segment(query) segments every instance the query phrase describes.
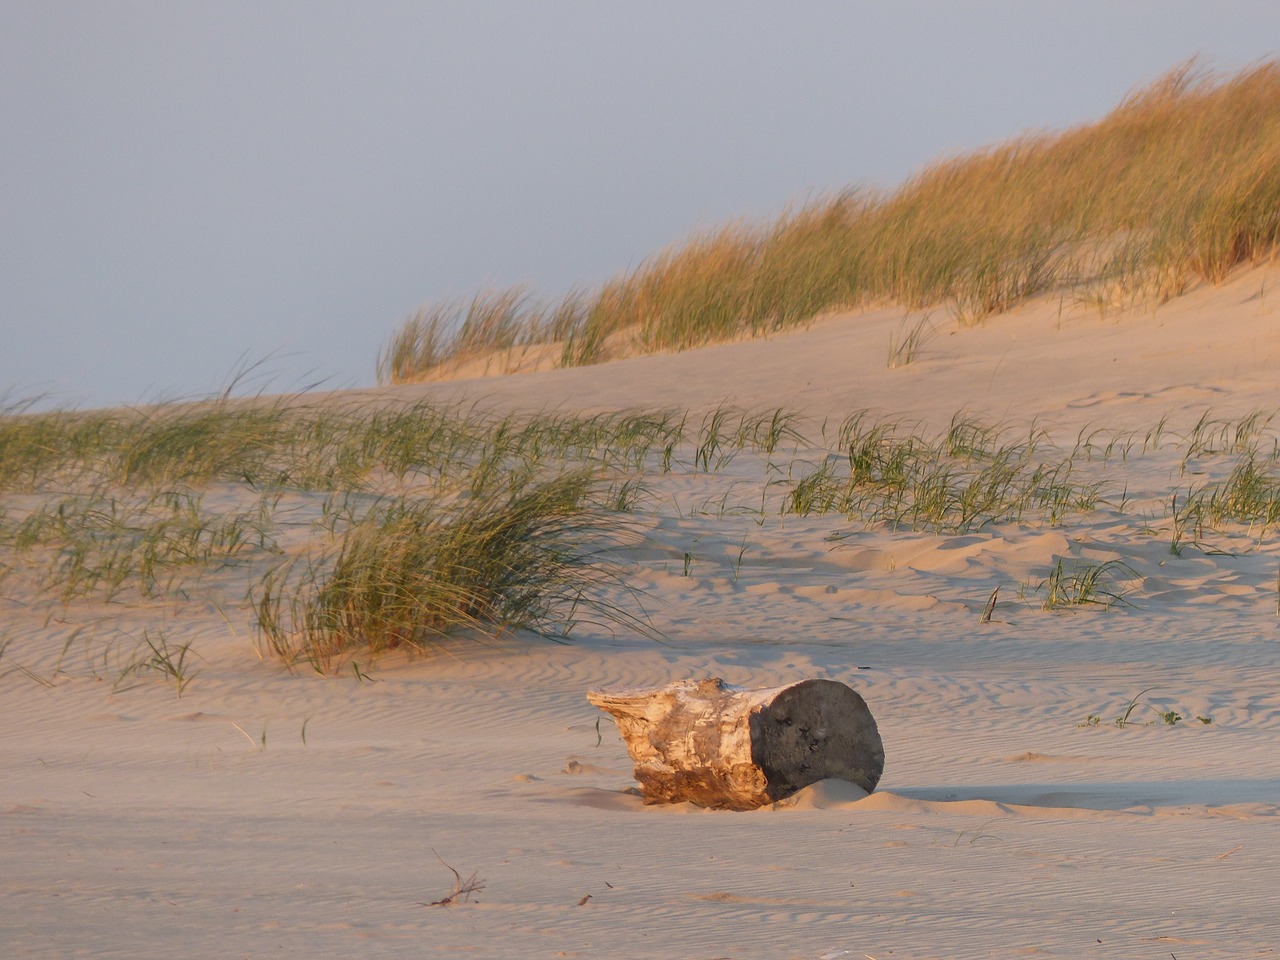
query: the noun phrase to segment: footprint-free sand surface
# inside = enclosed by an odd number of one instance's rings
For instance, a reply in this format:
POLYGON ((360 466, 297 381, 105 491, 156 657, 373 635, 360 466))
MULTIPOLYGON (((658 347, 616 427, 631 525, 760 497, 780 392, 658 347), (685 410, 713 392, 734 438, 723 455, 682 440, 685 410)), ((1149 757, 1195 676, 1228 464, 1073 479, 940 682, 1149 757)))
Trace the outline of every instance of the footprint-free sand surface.
MULTIPOLYGON (((745 449, 702 471, 691 447, 674 452, 675 470, 648 474, 633 538, 616 554, 659 637, 583 623, 566 644, 523 635, 482 642, 464 638, 412 661, 392 657, 326 678, 258 658, 248 606, 193 597, 164 614, 119 603, 90 611, 101 635, 141 634, 160 625, 199 657, 181 698, 162 676, 119 685, 84 624, 51 605, 5 600, 0 676, 0 955, 7 957, 413 957, 805 960, 1011 957, 1236 959, 1280 952, 1280 548, 1273 530, 1236 524, 1175 545, 1171 495, 1221 480, 1233 461, 1231 423, 1280 408, 1280 274, 1259 267, 1161 306, 1106 314, 1056 297, 966 330, 937 310, 934 333, 913 363, 889 369, 888 346, 905 321, 895 308, 828 317, 797 333, 591 367, 362 392, 394 399, 425 397, 515 411, 688 410, 695 420, 718 407, 796 413, 804 438, 770 454, 745 449), (847 682, 868 701, 886 746, 885 778, 870 797, 841 782, 823 781, 772 807, 746 813, 644 805, 633 789, 631 762, 611 721, 584 700, 588 688, 653 686, 704 675, 755 687, 819 676, 847 682), (1055 521, 1039 517, 960 531, 891 528, 835 514, 783 515, 778 508, 798 473, 830 455, 817 437, 859 409, 940 433, 960 410, 1019 436, 1035 431, 1104 491, 1097 509, 1055 521), (1045 611, 1043 583, 1059 560, 1075 566, 1120 561, 1111 589, 1126 602, 1045 611), (482 886, 464 901, 434 906, 455 886, 450 867, 482 886), (1000 598, 989 623, 981 613, 996 587, 1000 598)), ((1261 456, 1274 452, 1275 423, 1255 440, 1261 456)))

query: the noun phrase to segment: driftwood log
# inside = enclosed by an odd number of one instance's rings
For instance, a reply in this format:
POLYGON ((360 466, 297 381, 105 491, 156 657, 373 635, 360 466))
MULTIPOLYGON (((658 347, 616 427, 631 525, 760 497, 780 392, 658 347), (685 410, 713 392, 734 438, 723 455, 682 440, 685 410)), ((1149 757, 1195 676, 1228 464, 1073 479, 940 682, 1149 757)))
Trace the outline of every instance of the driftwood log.
POLYGON ((766 689, 744 689, 713 679, 678 681, 657 690, 588 692, 587 700, 614 717, 635 766, 635 775, 646 803, 689 801, 707 807, 748 810, 785 798, 805 786, 827 778, 843 779, 872 792, 879 781, 884 767, 883 745, 875 722, 862 697, 842 682, 817 679, 766 689))

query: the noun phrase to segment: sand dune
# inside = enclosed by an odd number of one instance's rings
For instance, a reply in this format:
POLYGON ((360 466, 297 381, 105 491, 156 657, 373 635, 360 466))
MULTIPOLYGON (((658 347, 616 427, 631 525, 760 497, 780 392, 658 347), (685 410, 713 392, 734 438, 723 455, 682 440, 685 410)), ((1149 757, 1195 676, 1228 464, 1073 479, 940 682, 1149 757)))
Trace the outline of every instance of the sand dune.
POLYGON ((936 331, 914 363, 889 370, 887 360, 893 333, 927 315, 888 308, 819 319, 808 329, 672 355, 639 357, 597 366, 397 387, 398 395, 464 398, 528 408, 549 405, 588 410, 666 407, 701 410, 725 403, 751 409, 779 406, 821 419, 864 408, 944 426, 957 409, 1025 424, 1045 418, 1056 430, 1121 423, 1146 430, 1164 415, 1196 417, 1207 408, 1226 414, 1271 403, 1272 370, 1280 355, 1280 332, 1273 323, 1280 300, 1273 267, 1243 270, 1222 286, 1205 285, 1156 308, 1115 309, 1105 314, 1058 294, 962 331, 942 308, 927 314, 936 331))
POLYGON ((470 957, 709 958, 1252 957, 1280 950, 1274 895, 1280 851, 1280 641, 1274 532, 1230 524, 1175 553, 1169 495, 1222 477, 1230 457, 1188 454, 1187 435, 1207 410, 1216 423, 1278 406, 1273 373, 1280 351, 1272 273, 1259 268, 1162 306, 1104 316, 1056 298, 961 331, 942 312, 920 359, 888 370, 885 351, 903 313, 888 309, 822 319, 806 332, 606 365, 364 392, 390 399, 425 396, 514 410, 785 409, 803 416, 807 439, 770 454, 743 450, 712 471, 692 469, 694 450, 676 451, 680 469, 648 476, 634 536, 617 552, 660 637, 585 625, 568 645, 522 636, 452 642, 431 657, 366 664, 366 677, 292 674, 256 653, 238 581, 218 574, 154 621, 155 608, 103 603, 68 619, 53 606, 7 598, 0 673, 0 954, 16 957, 470 957), (758 687, 823 676, 849 683, 867 699, 885 742, 886 774, 875 794, 829 780, 751 814, 643 805, 617 731, 583 697, 588 688, 653 685, 707 674, 758 687), (1104 490, 1098 508, 1054 522, 1039 516, 963 529, 892 529, 832 513, 782 513, 795 478, 823 463, 822 429, 860 409, 941 431, 960 410, 1041 440, 1104 490), (104 652, 160 624, 198 653, 197 672, 180 697, 162 677, 119 686, 104 652), (1124 601, 1044 610, 1044 584, 1057 563, 1112 566, 1107 586, 1124 601), (455 883, 449 867, 484 884, 465 902, 433 907, 455 883), (979 618, 994 588, 1001 599, 989 624, 979 618))

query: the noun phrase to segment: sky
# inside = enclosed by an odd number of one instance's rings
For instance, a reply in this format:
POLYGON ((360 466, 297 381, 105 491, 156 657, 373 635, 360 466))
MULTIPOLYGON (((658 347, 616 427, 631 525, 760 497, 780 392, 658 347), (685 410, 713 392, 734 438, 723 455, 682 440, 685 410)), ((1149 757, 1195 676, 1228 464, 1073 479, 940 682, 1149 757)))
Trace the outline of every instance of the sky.
POLYGON ((372 386, 379 352, 402 322, 424 305, 518 283, 547 298, 603 282, 691 233, 733 220, 770 218, 806 198, 857 185, 891 188, 932 160, 1037 130, 1058 129, 1100 117, 1131 91, 1191 57, 1228 73, 1280 53, 1280 4, 1272 0, 997 0, 752 2, 534 0, 0 0, 0 398, 7 404, 39 398, 37 406, 92 407, 208 396, 236 380, 238 392, 372 386))

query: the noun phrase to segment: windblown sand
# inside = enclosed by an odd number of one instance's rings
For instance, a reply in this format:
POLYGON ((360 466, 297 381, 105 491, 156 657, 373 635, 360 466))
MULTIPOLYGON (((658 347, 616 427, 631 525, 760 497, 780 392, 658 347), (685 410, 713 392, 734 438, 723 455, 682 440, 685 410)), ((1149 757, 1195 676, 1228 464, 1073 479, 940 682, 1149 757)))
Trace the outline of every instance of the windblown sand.
MULTIPOLYGON (((812 434, 862 408, 941 432, 959 410, 1025 433, 1038 426, 1068 453, 1082 436, 1130 437, 1130 450, 1089 467, 1128 502, 1062 521, 998 525, 967 534, 894 531, 832 515, 801 517, 760 509, 764 455, 743 452, 712 473, 683 470, 651 477, 638 540, 620 555, 662 640, 583 624, 568 645, 525 636, 457 643, 429 657, 367 664, 367 677, 294 674, 256 655, 247 608, 187 604, 162 626, 200 657, 181 699, 162 677, 117 688, 89 635, 42 607, 6 603, 0 681, 0 952, 5 957, 352 957, 811 958, 1243 958, 1280 951, 1280 640, 1275 533, 1245 530, 1172 553, 1167 497, 1200 481, 1181 441, 1206 411, 1219 422, 1280 406, 1275 377, 1280 358, 1280 275, 1257 269, 1158 307, 1104 315, 1056 298, 961 331, 941 310, 919 359, 891 370, 885 359, 904 316, 894 309, 830 317, 794 334, 594 367, 385 390, 516 410, 782 409, 802 415, 812 434), (643 805, 632 789, 631 763, 612 723, 584 700, 586 690, 712 675, 755 687, 823 676, 853 685, 877 717, 886 750, 886 775, 874 795, 831 780, 751 814, 643 805), (1036 589, 1058 558, 1127 564, 1127 606, 1043 611, 1036 589), (435 906, 455 885, 448 866, 484 885, 464 902, 435 906), (996 586, 1001 598, 990 624, 979 617, 996 586)), ((103 605, 97 625, 116 636, 157 626, 124 605, 103 605)), ((790 466, 826 454, 800 446, 774 459, 790 466)))

